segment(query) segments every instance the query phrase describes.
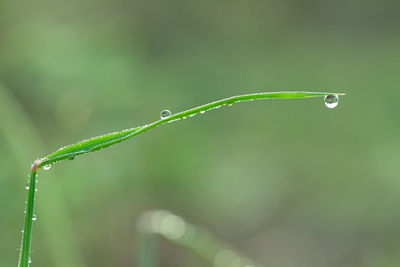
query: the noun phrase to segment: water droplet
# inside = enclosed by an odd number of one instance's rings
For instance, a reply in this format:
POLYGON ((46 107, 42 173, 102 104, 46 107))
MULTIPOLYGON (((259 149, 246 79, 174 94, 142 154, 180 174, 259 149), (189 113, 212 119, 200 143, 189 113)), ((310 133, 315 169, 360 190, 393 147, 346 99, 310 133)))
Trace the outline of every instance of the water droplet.
POLYGON ((32 260, 29 258, 28 262, 29 264, 32 263, 32 260))
POLYGON ((33 221, 36 221, 37 220, 37 216, 34 214, 32 218, 33 221))
POLYGON ((68 157, 68 160, 74 160, 75 156, 76 155, 72 155, 68 157))
POLYGON ((334 108, 338 105, 339 99, 340 98, 336 95, 329 95, 325 96, 324 100, 326 107, 330 108, 334 108))
POLYGON ((29 183, 26 183, 25 188, 27 191, 29 188, 29 183))
POLYGON ((160 114, 160 118, 163 119, 167 118, 172 115, 171 111, 167 110, 163 110, 160 114))
POLYGON ((51 169, 51 164, 46 165, 42 166, 42 168, 43 170, 47 170, 51 169))
POLYGON ((202 114, 203 114, 207 111, 203 110, 199 112, 201 113, 202 114))
POLYGON ((228 103, 227 106, 230 107, 234 104, 232 103, 228 103))

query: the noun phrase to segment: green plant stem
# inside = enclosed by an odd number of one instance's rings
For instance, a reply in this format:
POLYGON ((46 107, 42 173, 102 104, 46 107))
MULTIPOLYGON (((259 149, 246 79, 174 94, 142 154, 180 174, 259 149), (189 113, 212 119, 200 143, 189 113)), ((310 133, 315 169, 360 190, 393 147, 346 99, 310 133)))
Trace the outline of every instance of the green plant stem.
POLYGON ((30 262, 30 254, 31 240, 32 232, 34 205, 35 201, 36 185, 37 167, 33 166, 31 170, 29 185, 27 196, 25 213, 25 220, 22 241, 19 261, 18 267, 25 267, 29 266, 30 262))

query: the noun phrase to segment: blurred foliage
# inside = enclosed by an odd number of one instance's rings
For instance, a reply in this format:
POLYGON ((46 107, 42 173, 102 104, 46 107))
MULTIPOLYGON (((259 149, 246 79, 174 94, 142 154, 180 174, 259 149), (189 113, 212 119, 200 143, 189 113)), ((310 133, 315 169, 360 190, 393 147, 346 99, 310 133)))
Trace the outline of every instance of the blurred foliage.
POLYGON ((141 214, 138 219, 137 232, 138 230, 137 241, 137 249, 136 254, 138 267, 149 267, 158 266, 158 259, 157 246, 158 236, 162 237, 174 244, 180 246, 186 250, 190 251, 207 261, 212 265, 216 267, 255 267, 256 265, 249 259, 242 255, 229 245, 219 239, 205 229, 186 221, 181 217, 164 210, 151 210, 141 214))
MULTIPOLYGON (((59 266, 54 261, 63 257, 74 266, 132 266, 134 261, 135 227, 139 214, 149 209, 166 209, 202 225, 255 261, 267 266, 396 266, 400 265, 399 192, 400 111, 398 107, 400 77, 398 73, 400 59, 399 2, 394 0, 318 1, 158 1, 22 1, 0 0, 0 77, 2 94, 0 138, 0 267, 16 265, 22 225, 25 195, 24 184, 32 161, 62 146, 99 134, 144 124, 158 118, 160 111, 167 108, 174 112, 231 95, 262 91, 289 90, 333 90, 347 92, 335 110, 328 110, 320 100, 261 102, 239 105, 154 130, 129 142, 70 162, 60 163, 47 172, 40 173, 37 200, 37 221, 34 226, 32 266, 59 266), (63 207, 65 214, 58 216, 55 207, 63 207)), ((210 266, 206 262, 166 242, 160 242, 161 266, 210 266)))

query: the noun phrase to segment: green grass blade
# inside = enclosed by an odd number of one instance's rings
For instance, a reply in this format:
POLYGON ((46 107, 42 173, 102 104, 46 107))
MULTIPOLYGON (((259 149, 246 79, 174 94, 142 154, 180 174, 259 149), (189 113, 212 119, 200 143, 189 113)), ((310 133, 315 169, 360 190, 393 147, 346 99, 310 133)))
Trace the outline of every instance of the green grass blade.
POLYGON ((290 99, 316 97, 331 95, 345 95, 341 93, 307 92, 291 91, 293 92, 278 92, 258 93, 235 96, 216 101, 181 112, 143 126, 128 129, 88 139, 69 146, 64 147, 45 157, 34 162, 31 169, 30 187, 28 191, 26 210, 24 234, 22 240, 19 266, 24 267, 29 266, 30 248, 32 232, 32 221, 33 217, 36 174, 38 168, 55 163, 55 162, 67 159, 73 159, 79 155, 99 150, 120 142, 147 131, 155 127, 199 114, 225 105, 229 106, 235 103, 255 100, 272 99, 290 99))
POLYGON ((216 101, 181 112, 172 115, 144 126, 132 128, 88 139, 69 146, 64 147, 41 159, 37 162, 39 167, 51 164, 66 159, 73 159, 79 155, 99 150, 120 142, 147 131, 155 127, 199 114, 214 109, 227 105, 231 105, 235 103, 255 100, 276 99, 292 99, 301 98, 320 97, 328 95, 345 95, 342 93, 312 92, 289 91, 287 92, 274 92, 258 93, 235 96, 216 101))

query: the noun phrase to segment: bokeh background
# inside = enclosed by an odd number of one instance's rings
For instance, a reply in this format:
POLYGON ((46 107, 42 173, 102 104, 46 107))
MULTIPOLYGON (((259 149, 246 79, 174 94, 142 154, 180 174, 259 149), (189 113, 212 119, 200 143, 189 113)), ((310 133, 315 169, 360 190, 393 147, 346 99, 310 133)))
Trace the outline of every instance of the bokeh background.
MULTIPOLYGON (((243 93, 283 90, 339 91, 348 93, 334 110, 325 108, 322 99, 261 101, 236 105, 158 128, 100 152, 84 155, 74 160, 57 164, 49 171, 39 173, 36 214, 39 219, 34 223, 32 266, 136 266, 137 220, 144 211, 155 209, 169 210, 202 227, 260 265, 286 267, 343 266, 400 266, 400 260, 400 137, 400 74, 400 3, 393 0, 340 0, 194 1, 172 0, 166 1, 122 0, 22 1, 0 0, 0 266, 16 266, 24 215, 25 185, 31 162, 65 145, 100 134, 148 123, 158 119, 161 110, 166 109, 176 112, 214 100, 243 93)), ((158 244, 160 266, 213 266, 194 254, 161 238, 158 244)))

